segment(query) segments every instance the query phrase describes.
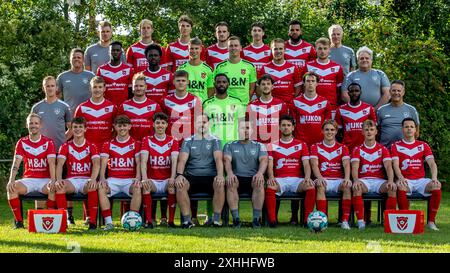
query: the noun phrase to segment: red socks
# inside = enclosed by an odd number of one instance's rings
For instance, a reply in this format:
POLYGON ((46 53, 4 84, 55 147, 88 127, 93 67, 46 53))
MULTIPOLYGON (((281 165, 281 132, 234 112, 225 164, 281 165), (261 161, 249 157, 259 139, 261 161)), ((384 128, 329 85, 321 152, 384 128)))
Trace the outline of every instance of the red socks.
POLYGON ((21 206, 19 198, 13 198, 15 199, 8 200, 10 206, 14 215, 16 221, 18 221, 22 222, 23 220, 21 213, 21 206))
POLYGON ((316 206, 317 210, 322 212, 326 214, 328 214, 327 211, 327 200, 316 200, 316 206))
POLYGON ((143 206, 145 214, 145 219, 147 223, 152 223, 152 201, 151 194, 143 194, 142 197, 143 206))
POLYGON ((268 217, 268 221, 271 223, 275 223, 276 221, 276 195, 275 197, 276 190, 268 188, 266 190, 265 203, 267 210, 268 217))
POLYGON ((397 193, 398 206, 400 210, 408 210, 409 208, 409 201, 407 199, 407 192, 402 190, 398 190, 397 193))
POLYGON ((169 192, 168 197, 169 215, 169 216, 168 222, 173 224, 175 215, 176 207, 176 195, 174 194, 170 194, 169 192))
POLYGON ((56 204, 57 208, 60 209, 67 210, 67 205, 66 194, 64 193, 57 193, 55 194, 56 204))
POLYGON ((341 221, 344 222, 348 222, 350 214, 351 206, 351 199, 343 199, 342 202, 342 217, 341 221))
POLYGON ((362 196, 353 196, 353 204, 354 210, 356 214, 358 220, 364 220, 364 205, 363 201, 362 196))
POLYGON ((436 215, 440 205, 442 192, 439 188, 438 190, 435 190, 431 191, 432 196, 431 194, 429 213, 428 221, 433 222, 435 222, 436 215))
POLYGON ((386 201, 386 209, 389 210, 394 210, 396 209, 396 205, 397 201, 396 197, 389 197, 389 195, 386 201))
POLYGON ((102 211, 101 213, 103 218, 105 219, 107 217, 113 216, 112 215, 111 209, 105 209, 107 210, 102 210, 102 211))
POLYGON ((95 225, 97 224, 97 220, 98 202, 98 192, 96 191, 91 191, 89 192, 88 193, 88 198, 87 202, 88 206, 88 210, 91 224, 95 225))
POLYGON ((57 207, 57 203, 53 200, 47 199, 46 203, 47 209, 56 209, 57 207))
MULTIPOLYGON (((316 192, 315 188, 313 188, 305 191, 305 196, 304 207, 305 213, 303 221, 304 221, 305 224, 309 215, 314 209, 315 205, 316 192)), ((325 207, 326 209, 326 204, 325 207)))

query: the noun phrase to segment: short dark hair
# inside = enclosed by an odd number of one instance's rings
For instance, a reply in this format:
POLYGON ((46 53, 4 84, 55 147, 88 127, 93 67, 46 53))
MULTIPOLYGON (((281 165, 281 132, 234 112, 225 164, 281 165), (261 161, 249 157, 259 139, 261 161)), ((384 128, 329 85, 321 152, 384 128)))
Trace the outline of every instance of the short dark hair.
POLYGON ((114 121, 114 125, 125 124, 131 124, 131 121, 129 117, 125 115, 119 115, 115 117, 114 121))
POLYGON ((320 74, 319 76, 316 72, 312 71, 310 71, 306 72, 303 76, 302 80, 304 81, 302 82, 305 82, 307 77, 311 76, 315 77, 317 82, 321 81, 320 80, 320 74))
POLYGON ((360 84, 356 82, 353 82, 349 84, 347 88, 348 91, 350 87, 353 86, 358 86, 362 93, 362 88, 360 84))
POLYGON ((302 26, 302 25, 300 21, 296 19, 293 19, 295 20, 291 20, 289 23, 289 26, 294 25, 300 25, 301 28, 302 26))
POLYGON ((391 86, 394 84, 398 84, 402 86, 403 87, 405 87, 405 82, 401 80, 400 80, 396 79, 398 80, 394 80, 391 82, 391 86))
POLYGON ((228 23, 224 21, 221 21, 217 23, 214 28, 216 29, 217 27, 222 26, 226 26, 228 31, 229 31, 230 28, 228 23))
POLYGON ((265 31, 265 27, 263 23, 261 22, 254 22, 253 24, 252 22, 251 29, 253 29, 253 27, 258 27, 262 29, 264 31, 265 31))
POLYGON ((154 123, 157 119, 158 119, 166 121, 168 124, 169 119, 168 115, 162 112, 158 112, 154 114, 152 118, 154 123))
POLYGON ((412 121, 414 124, 416 128, 418 124, 417 124, 416 120, 410 117, 408 117, 403 119, 401 125, 402 123, 402 127, 403 127, 405 122, 410 121, 412 121))
POLYGON ((228 76, 224 73, 219 73, 215 75, 214 80, 215 82, 217 78, 221 76, 225 77, 227 80, 229 84, 230 82, 230 80, 228 76))
POLYGON ((282 115, 279 120, 279 124, 281 125, 281 122, 284 120, 290 121, 292 124, 293 125, 295 126, 295 120, 292 116, 288 115, 282 115))
POLYGON ((76 53, 82 53, 80 54, 84 55, 84 51, 80 48, 73 48, 70 53, 70 56, 72 56, 76 53))
POLYGON ((177 70, 174 74, 174 78, 180 77, 184 77, 188 79, 189 79, 189 73, 187 71, 183 70, 177 70))
POLYGON ((71 121, 71 125, 75 124, 84 125, 82 126, 86 127, 86 119, 84 117, 80 116, 78 117, 74 117, 71 121))
POLYGON ((123 47, 122 43, 119 41, 114 41, 110 43, 110 46, 116 45, 120 45, 118 46, 123 47))
POLYGON ((261 81, 266 80, 270 80, 273 85, 275 82, 275 81, 270 74, 265 74, 263 75, 258 79, 257 84, 260 85, 261 83, 261 81))
POLYGON ((237 36, 233 36, 229 37, 228 41, 232 41, 235 40, 239 41, 239 42, 242 46, 241 39, 237 36))
POLYGON ((160 46, 156 44, 151 44, 147 46, 144 52, 146 58, 148 53, 151 50, 157 50, 159 53, 160 58, 162 55, 162 50, 160 46))

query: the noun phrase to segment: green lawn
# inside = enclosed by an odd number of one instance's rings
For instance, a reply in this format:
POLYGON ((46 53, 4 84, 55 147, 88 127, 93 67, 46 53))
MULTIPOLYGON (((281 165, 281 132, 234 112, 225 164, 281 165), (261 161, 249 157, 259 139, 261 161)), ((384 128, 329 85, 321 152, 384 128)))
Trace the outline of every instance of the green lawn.
MULTIPOLYGON (((257 252, 261 253, 280 252, 450 252, 450 193, 446 192, 443 196, 443 201, 437 220, 441 232, 432 232, 427 229, 423 235, 401 235, 385 234, 381 225, 377 224, 370 226, 365 231, 360 231, 355 228, 349 231, 345 231, 336 226, 337 218, 335 202, 330 202, 330 217, 331 225, 324 233, 314 234, 303 228, 282 224, 275 229, 263 228, 259 230, 254 230, 249 227, 244 227, 239 230, 231 228, 218 228, 196 227, 190 230, 170 229, 163 227, 135 232, 127 232, 120 228, 117 214, 118 208, 115 209, 116 231, 106 232, 100 230, 92 232, 87 232, 81 221, 81 204, 77 204, 75 213, 77 224, 69 228, 67 234, 32 234, 25 230, 12 230, 12 215, 5 199, 0 200, 0 252, 28 253, 33 252, 58 252, 65 253, 73 251, 90 252, 152 252, 156 253, 179 252, 257 252)), ((251 216, 250 202, 241 202, 241 218, 250 222, 251 216)), ((287 222, 289 218, 290 202, 283 202, 280 211, 280 222, 287 222)), ((410 209, 425 209, 425 202, 414 202, 410 209)), ((204 211, 204 204, 200 204, 199 214, 204 211)), ((31 207, 32 203, 28 202, 25 206, 25 210, 31 207)), ((376 218, 375 211, 372 218, 376 218)))

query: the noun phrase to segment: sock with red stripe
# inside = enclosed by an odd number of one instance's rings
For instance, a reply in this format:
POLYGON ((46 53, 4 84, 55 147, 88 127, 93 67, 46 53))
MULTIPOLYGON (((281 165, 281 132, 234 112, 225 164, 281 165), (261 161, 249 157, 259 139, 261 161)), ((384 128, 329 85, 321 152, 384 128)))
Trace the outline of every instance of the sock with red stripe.
POLYGON ((152 201, 151 194, 143 194, 142 197, 143 206, 145 214, 145 219, 146 223, 152 223, 152 209, 153 209, 152 205, 152 201))
POLYGON ((168 197, 168 201, 169 213, 169 217, 168 222, 173 224, 175 215, 176 207, 176 195, 174 194, 170 194, 169 192, 168 197))
POLYGON ((88 199, 87 201, 88 205, 88 209, 90 220, 90 224, 96 225, 97 224, 97 220, 98 202, 98 193, 95 189, 95 191, 92 191, 88 192, 88 199))
POLYGON ((354 210, 356 214, 358 220, 364 220, 364 205, 363 201, 362 196, 353 196, 353 204, 354 210))
POLYGON ((429 212, 429 217, 428 217, 430 222, 435 222, 435 219, 440 205, 442 193, 443 192, 439 189, 440 190, 433 190, 431 193, 430 205, 429 212))
MULTIPOLYGON (((309 214, 314 210, 315 202, 316 192, 315 188, 310 189, 306 190, 305 195, 304 207, 305 213, 303 221, 305 225, 306 224, 309 214)), ((325 207, 326 209, 326 205, 325 203, 325 207)))
POLYGON ((9 204, 14 215, 15 220, 20 222, 24 221, 23 220, 21 213, 21 204, 19 198, 16 198, 8 200, 9 204))
POLYGON ((407 198, 407 192, 402 190, 398 190, 397 194, 398 206, 400 210, 408 210, 409 208, 409 202, 407 198))
POLYGON ((351 206, 351 199, 343 199, 342 202, 342 217, 341 221, 344 222, 348 222, 350 214, 351 206))
POLYGON ((386 209, 391 210, 395 210, 396 208, 397 201, 396 197, 388 197, 386 201, 386 209))
POLYGON ((268 217, 269 223, 276 223, 276 198, 275 193, 276 195, 276 190, 268 188, 266 190, 265 203, 267 210, 268 217))
POLYGON ((105 209, 107 210, 102 210, 101 214, 104 219, 106 224, 112 224, 112 214, 110 209, 105 209))
POLYGON ((67 210, 67 205, 66 194, 64 193, 56 193, 55 196, 57 208, 60 209, 67 210))
POLYGON ((316 200, 316 207, 318 211, 321 211, 325 213, 326 215, 327 213, 327 200, 316 200))

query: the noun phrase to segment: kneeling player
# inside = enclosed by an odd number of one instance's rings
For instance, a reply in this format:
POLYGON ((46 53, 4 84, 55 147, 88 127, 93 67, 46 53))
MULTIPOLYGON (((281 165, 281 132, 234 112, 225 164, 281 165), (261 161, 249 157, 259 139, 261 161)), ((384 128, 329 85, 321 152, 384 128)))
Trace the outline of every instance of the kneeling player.
POLYGON ((240 119, 238 128, 239 132, 240 140, 227 143, 224 147, 224 163, 227 174, 226 184, 227 190, 226 194, 229 207, 231 211, 233 219, 233 226, 239 228, 241 224, 239 216, 238 203, 239 201, 238 188, 240 193, 252 193, 253 215, 253 228, 260 228, 260 218, 264 200, 264 174, 266 170, 268 162, 267 151, 265 146, 255 141, 250 141, 251 128, 250 121, 244 119, 240 119))
POLYGON ((364 138, 364 143, 354 149, 351 160, 353 183, 353 205, 358 221, 358 229, 365 229, 364 212, 364 206, 362 196, 363 193, 368 193, 372 192, 379 193, 387 193, 388 197, 386 203, 386 209, 396 209, 396 192, 397 188, 395 183, 390 154, 386 147, 376 142, 375 138, 377 134, 377 130, 375 122, 371 120, 365 120, 362 127, 364 138), (386 181, 385 171, 387 176, 386 181))
POLYGON ((342 205, 342 223, 341 227, 344 229, 350 229, 348 222, 351 206, 351 189, 352 183, 350 179, 350 158, 348 148, 344 145, 337 142, 335 138, 337 133, 338 127, 337 123, 333 120, 326 120, 322 126, 322 130, 324 137, 323 142, 311 145, 310 158, 311 168, 316 179, 315 181, 317 194, 316 202, 317 206, 317 210, 327 213, 327 207, 326 192, 343 192, 342 205))
POLYGON ((6 188, 8 201, 14 215, 15 221, 15 228, 23 228, 23 222, 21 204, 18 196, 34 192, 40 192, 46 194, 52 195, 49 191, 49 185, 55 181, 55 159, 56 155, 53 141, 40 133, 41 123, 41 117, 36 114, 30 114, 27 118, 27 126, 29 135, 20 139, 16 145, 14 159, 10 174, 9 181, 6 188), (15 180, 22 160, 24 161, 24 170, 23 179, 15 180))
POLYGON ((101 154, 101 164, 99 184, 99 198, 103 217, 106 225, 104 230, 113 230, 114 228, 108 196, 113 196, 122 192, 132 197, 130 207, 131 210, 139 213, 141 202, 141 198, 140 165, 140 160, 139 156, 140 148, 140 143, 131 138, 129 133, 132 127, 130 119, 125 115, 118 115, 114 121, 114 128, 117 136, 110 141, 104 143, 101 154), (106 179, 106 168, 108 171, 108 179, 106 179))
POLYGON ((174 181, 176 173, 176 169, 179 150, 178 141, 171 136, 166 134, 166 130, 168 126, 169 117, 162 112, 158 112, 153 117, 153 123, 155 134, 151 136, 144 137, 142 144, 141 155, 141 167, 143 190, 143 202, 146 218, 146 222, 145 227, 149 228, 153 228, 152 217, 152 204, 151 193, 168 193, 169 218, 168 227, 175 227, 174 220, 176 205, 175 186, 174 181))
POLYGON ((407 199, 407 194, 417 192, 425 196, 431 196, 428 215, 428 220, 427 227, 433 230, 439 231, 435 223, 435 219, 441 200, 441 183, 437 180, 438 173, 437 166, 434 160, 434 157, 430 147, 426 142, 420 141, 415 139, 417 129, 417 125, 415 120, 411 118, 406 118, 402 121, 403 139, 393 144, 391 147, 394 171, 398 179, 398 201, 399 209, 409 209, 409 203, 407 199), (425 178, 424 163, 426 160, 431 172, 431 179, 425 178))
POLYGON ((62 145, 59 150, 57 162, 56 173, 57 180, 55 184, 56 198, 56 204, 59 209, 66 209, 67 205, 66 198, 66 194, 80 193, 87 194, 87 201, 89 212, 89 230, 97 229, 98 192, 97 194, 97 178, 100 167, 100 158, 96 146, 85 139, 86 127, 86 120, 82 117, 75 117, 71 123, 71 128, 73 132, 73 140, 67 142, 62 145), (64 164, 66 164, 67 175, 65 180, 62 177, 64 164))
POLYGON ((306 223, 307 217, 314 210, 316 192, 314 182, 310 179, 311 171, 309 160, 309 152, 305 143, 299 140, 293 138, 294 124, 294 119, 289 116, 282 116, 280 119, 281 138, 268 146, 269 159, 267 172, 268 177, 265 202, 268 213, 269 227, 276 227, 276 200, 275 195, 281 195, 286 192, 305 192, 305 216, 302 222, 306 223), (302 177, 304 171, 304 179, 302 177))

